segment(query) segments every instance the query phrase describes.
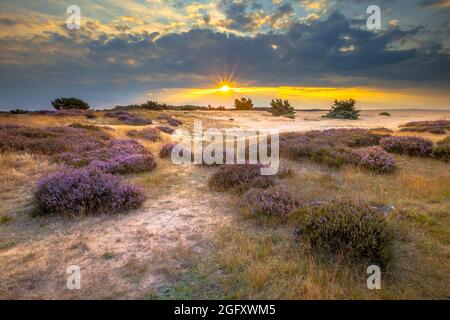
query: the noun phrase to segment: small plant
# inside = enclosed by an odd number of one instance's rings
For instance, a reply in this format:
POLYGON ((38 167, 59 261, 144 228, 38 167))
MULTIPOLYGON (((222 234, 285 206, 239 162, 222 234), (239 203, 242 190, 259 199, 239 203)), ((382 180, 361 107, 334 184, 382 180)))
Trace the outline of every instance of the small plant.
POLYGON ((388 112, 382 112, 378 115, 383 116, 390 116, 392 115, 388 112))
POLYGON ((290 212, 299 206, 299 202, 292 197, 284 188, 275 186, 267 189, 261 189, 253 188, 247 191, 243 196, 242 202, 244 209, 249 211, 252 215, 261 216, 267 216, 279 218, 280 220, 285 221, 290 212))
POLYGON ((107 213, 117 213, 132 209, 138 208, 143 202, 145 198, 143 191, 136 187, 125 183, 118 177, 111 175, 99 170, 90 168, 85 168, 81 169, 75 169, 63 170, 49 175, 39 180, 37 186, 35 193, 35 197, 38 207, 39 213, 44 214, 53 214, 74 216, 107 213))
POLYGON ((210 178, 208 181, 208 185, 215 191, 227 191, 234 190, 238 192, 242 192, 252 187, 261 187, 259 188, 268 187, 274 185, 274 176, 262 176, 260 173, 261 165, 253 164, 227 164, 221 166, 210 178))
POLYGON ((169 134, 173 134, 175 131, 174 129, 166 126, 157 126, 156 128, 165 133, 169 134))
POLYGON ((438 142, 437 143, 437 144, 433 150, 433 156, 438 159, 449 162, 450 160, 450 136, 438 142))
POLYGON ((432 154, 433 148, 433 143, 431 140, 419 137, 406 136, 404 137, 386 137, 380 140, 380 144, 386 151, 394 153, 403 154, 411 156, 428 156, 432 154))
POLYGON ((357 164, 369 170, 379 173, 385 174, 394 172, 396 168, 395 161, 393 157, 383 149, 378 146, 375 146, 355 151, 356 158, 357 164))
POLYGON ((52 101, 52 106, 57 110, 71 109, 75 109, 88 110, 90 107, 88 103, 80 99, 72 97, 70 98, 65 98, 61 97, 56 99, 52 101))
POLYGON ((159 130, 155 128, 145 128, 147 129, 137 130, 132 130, 127 132, 127 135, 132 137, 135 138, 139 138, 153 142, 155 142, 161 140, 160 130, 159 130))
POLYGON ((252 110, 254 109, 254 105, 251 99, 243 98, 239 99, 235 99, 234 106, 236 111, 237 110, 252 110))
POLYGON ((365 205, 354 204, 349 202, 336 202, 325 205, 317 205, 304 207, 293 213, 294 218, 300 220, 300 230, 299 234, 301 239, 311 244, 313 248, 327 252, 336 253, 351 258, 362 258, 371 260, 373 262, 385 262, 389 257, 389 251, 392 238, 390 231, 388 229, 384 216, 365 205))
POLYGON ((360 110, 357 110, 355 106, 356 102, 354 99, 342 100, 338 100, 336 99, 333 104, 330 111, 324 117, 340 119, 346 119, 357 120, 359 117, 360 110))
POLYGON ((167 120, 167 123, 172 126, 177 127, 183 124, 182 123, 180 120, 179 120, 172 118, 171 118, 167 120))
POLYGON ((270 113, 275 116, 283 116, 293 118, 295 118, 294 111, 294 109, 290 104, 288 100, 277 99, 271 101, 271 107, 269 110, 270 113))
POLYGON ((160 150, 159 155, 162 158, 167 158, 171 157, 172 151, 176 144, 166 144, 162 146, 160 150))

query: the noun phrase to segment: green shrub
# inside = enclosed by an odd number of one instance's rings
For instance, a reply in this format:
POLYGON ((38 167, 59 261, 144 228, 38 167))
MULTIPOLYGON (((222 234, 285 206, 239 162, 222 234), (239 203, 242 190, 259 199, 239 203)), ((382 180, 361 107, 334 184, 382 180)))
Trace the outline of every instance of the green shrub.
POLYGON ((290 118, 295 118, 294 111, 294 109, 290 104, 288 100, 277 99, 271 101, 271 107, 269 110, 270 113, 275 116, 284 116, 290 118))
POLYGON ((383 116, 391 116, 391 114, 387 112, 382 112, 378 115, 383 116))
POLYGON ((357 110, 355 106, 356 102, 354 99, 342 100, 338 100, 336 99, 333 104, 330 111, 324 117, 340 119, 346 119, 357 120, 359 117, 360 110, 357 110))
POLYGON ((450 161, 450 136, 438 142, 437 143, 433 150, 433 155, 434 157, 444 161, 450 161))
POLYGON ((300 230, 298 233, 303 241, 307 242, 315 249, 327 252, 335 253, 344 257, 369 259, 373 262, 381 263, 386 262, 390 255, 390 247, 392 236, 387 226, 385 219, 383 215, 365 205, 354 204, 349 202, 337 202, 328 204, 304 207, 293 213, 293 216, 300 221, 300 230))
POLYGON ((80 99, 72 97, 70 98, 65 98, 61 97, 56 99, 52 101, 52 105, 56 110, 71 109, 77 109, 88 110, 90 107, 88 103, 80 99))
POLYGON ((234 106, 236 110, 252 110, 254 109, 254 105, 251 99, 242 98, 239 100, 240 99, 235 99, 234 106))

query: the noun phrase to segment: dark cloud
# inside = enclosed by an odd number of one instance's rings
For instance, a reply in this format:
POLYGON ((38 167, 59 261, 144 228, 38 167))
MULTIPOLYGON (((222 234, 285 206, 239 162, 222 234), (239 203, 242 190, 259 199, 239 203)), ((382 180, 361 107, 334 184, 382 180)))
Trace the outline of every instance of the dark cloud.
POLYGON ((333 12, 326 19, 315 21, 309 24, 293 23, 287 32, 278 34, 270 33, 246 37, 198 29, 187 32, 162 35, 157 33, 123 34, 113 37, 105 34, 93 40, 88 33, 71 33, 64 35, 53 33, 23 39, 3 38, 0 42, 0 85, 1 89, 0 108, 21 107, 44 107, 54 97, 63 95, 78 96, 101 104, 130 102, 131 98, 155 88, 192 86, 210 84, 213 73, 238 63, 237 74, 241 81, 249 80, 256 85, 331 85, 348 86, 352 85, 413 86, 429 86, 448 88, 450 84, 450 60, 445 48, 438 43, 417 41, 416 37, 419 32, 427 32, 419 28, 404 30, 398 28, 374 32, 364 29, 364 22, 347 18, 339 13, 333 12), (402 47, 405 42, 415 40, 415 47, 402 47), (3 57, 15 57, 17 62, 4 62, 3 57), (27 49, 17 54, 16 49, 19 45, 27 49), (340 79, 337 84, 333 79, 340 79))

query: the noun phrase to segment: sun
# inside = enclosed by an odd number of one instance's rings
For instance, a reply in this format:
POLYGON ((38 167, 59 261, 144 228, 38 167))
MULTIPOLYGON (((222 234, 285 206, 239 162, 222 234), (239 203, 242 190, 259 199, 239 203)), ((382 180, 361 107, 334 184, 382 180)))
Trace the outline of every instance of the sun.
POLYGON ((224 93, 228 93, 231 89, 228 85, 222 85, 219 89, 220 91, 224 93))

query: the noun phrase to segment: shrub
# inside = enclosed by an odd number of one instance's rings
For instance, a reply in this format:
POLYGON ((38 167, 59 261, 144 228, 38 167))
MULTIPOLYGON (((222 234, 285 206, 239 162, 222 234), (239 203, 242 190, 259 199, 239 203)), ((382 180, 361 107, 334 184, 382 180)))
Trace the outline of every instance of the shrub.
POLYGON ((358 165, 375 172, 380 173, 391 173, 396 170, 395 162, 394 158, 382 148, 378 146, 374 146, 369 148, 361 149, 354 152, 356 156, 358 165))
POLYGON ((254 109, 254 105, 251 99, 243 98, 239 99, 235 99, 234 106, 236 110, 252 110, 254 109))
POLYGON ((126 184, 119 178, 95 169, 89 168, 77 169, 63 170, 49 175, 39 180, 36 187, 35 196, 40 213, 49 214, 72 215, 73 216, 106 213, 116 213, 139 207, 144 202, 144 195, 143 191, 134 186, 126 184))
POLYGON ((139 117, 131 117, 133 118, 128 118, 124 120, 122 120, 125 124, 130 125, 138 125, 136 126, 150 125, 152 124, 152 120, 148 119, 146 119, 139 117))
POLYGON ((93 131, 102 131, 102 127, 100 127, 93 125, 84 124, 76 123, 72 123, 74 124, 70 124, 69 127, 81 129, 93 131))
POLYGON ((18 109, 13 109, 15 110, 11 110, 10 113, 13 114, 26 114, 30 112, 28 110, 18 109))
POLYGON ((428 139, 417 137, 408 136, 406 137, 386 137, 380 140, 380 144, 385 150, 389 152, 401 154, 405 154, 411 156, 428 156, 432 153, 433 145, 432 141, 428 139))
POLYGON ((169 125, 177 127, 177 126, 182 125, 182 122, 179 120, 172 118, 171 118, 167 120, 167 122, 169 125))
POLYGON ((175 144, 166 144, 162 146, 160 150, 159 155, 162 158, 167 158, 171 157, 171 155, 173 148, 177 145, 175 144))
POLYGON ((170 134, 174 134, 172 133, 176 131, 172 128, 165 126, 157 126, 156 128, 165 133, 170 134))
POLYGON ((342 100, 338 100, 336 99, 333 104, 330 111, 324 117, 334 118, 339 119, 349 119, 356 120, 359 118, 359 114, 360 110, 357 110, 355 106, 356 102, 354 99, 342 100))
POLYGON ((127 132, 127 136, 128 135, 135 138, 139 138, 150 141, 155 142, 161 140, 160 130, 159 130, 155 128, 145 128, 147 129, 139 130, 132 130, 127 132))
POLYGON ((358 257, 373 260, 373 262, 384 262, 389 256, 389 249, 392 237, 389 231, 384 216, 367 206, 344 202, 338 202, 325 205, 319 205, 304 207, 292 214, 302 221, 300 227, 302 239, 309 243, 316 249, 337 253, 352 258, 358 257))
POLYGON ((332 168, 339 168, 346 164, 355 163, 355 158, 352 152, 346 148, 340 147, 316 147, 311 153, 310 159, 317 163, 326 165, 332 168))
POLYGON ((445 134, 446 130, 450 130, 450 120, 438 120, 434 121, 421 121, 409 122, 399 127, 402 127, 400 131, 417 132, 427 132, 435 134, 445 134))
POLYGON ((382 112, 378 115, 383 116, 390 116, 392 115, 388 112, 382 112))
POLYGON ((261 165, 253 164, 225 164, 218 169, 210 178, 208 181, 208 185, 215 191, 227 191, 234 190, 238 192, 244 191, 252 187, 267 187, 274 184, 274 176, 262 176, 260 173, 261 165))
POLYGON ((72 97, 70 98, 65 98, 61 97, 56 99, 52 101, 52 105, 56 110, 71 109, 77 109, 88 110, 90 107, 88 103, 80 99, 72 97))
POLYGON ((97 148, 87 148, 83 150, 82 146, 77 150, 70 152, 60 154, 54 157, 54 161, 62 162, 74 167, 92 166, 110 173, 116 174, 135 173, 152 170, 156 167, 156 163, 152 154, 136 141, 132 140, 123 140, 113 139, 105 146, 97 148))
POLYGON ((450 136, 438 142, 436 146, 433 150, 433 156, 444 161, 450 161, 450 136))
POLYGON ((277 99, 271 101, 271 107, 269 110, 270 113, 275 116, 293 116, 295 119, 294 113, 294 109, 290 104, 288 100, 277 99))
POLYGON ((131 117, 135 116, 130 113, 125 111, 110 111, 112 112, 108 112, 103 116, 110 118, 119 118, 121 116, 128 116, 128 118, 133 118, 131 117))
POLYGON ((299 206, 299 204, 284 188, 275 186, 267 189, 261 189, 253 188, 249 190, 244 194, 242 202, 243 202, 243 207, 253 215, 258 215, 276 217, 283 221, 285 220, 291 211, 299 206))

